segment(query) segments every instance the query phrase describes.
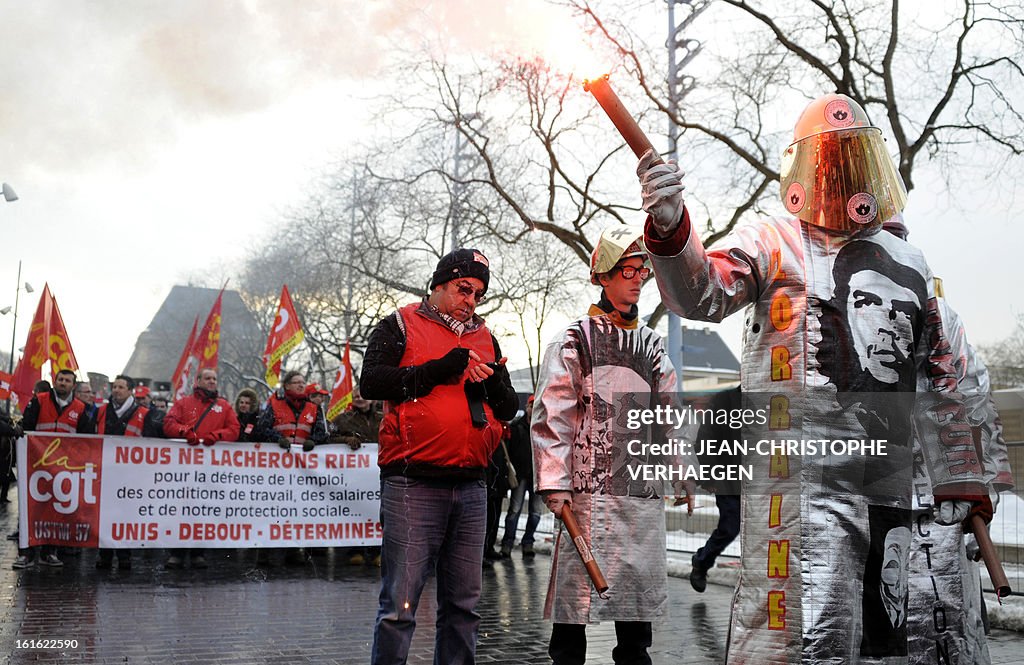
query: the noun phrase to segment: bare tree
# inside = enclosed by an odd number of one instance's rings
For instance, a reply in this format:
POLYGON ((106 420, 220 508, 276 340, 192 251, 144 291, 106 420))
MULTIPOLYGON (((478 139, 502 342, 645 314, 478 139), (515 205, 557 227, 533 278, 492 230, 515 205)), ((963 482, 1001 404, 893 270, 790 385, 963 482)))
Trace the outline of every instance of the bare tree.
POLYGON ((1021 90, 1024 86, 1024 72, 1019 65, 1024 47, 1024 15, 1019 2, 979 2, 968 0, 901 7, 899 0, 819 0, 790 4, 783 14, 771 3, 742 0, 695 0, 690 4, 699 15, 687 37, 700 42, 700 66, 690 68, 694 93, 676 114, 668 103, 663 55, 647 46, 651 41, 633 29, 639 13, 664 11, 662 2, 643 2, 628 11, 602 13, 587 0, 568 1, 621 55, 624 69, 635 78, 653 106, 684 132, 683 161, 707 173, 707 160, 728 170, 710 172, 718 184, 702 178, 693 189, 703 193, 710 218, 721 216, 730 223, 710 227, 722 231, 747 211, 760 212, 765 200, 777 195, 771 184, 779 178, 776 156, 790 138, 777 130, 809 100, 825 92, 843 92, 861 104, 887 134, 908 191, 913 190, 915 169, 922 156, 937 160, 949 178, 958 153, 965 145, 986 144, 992 170, 1003 166, 992 155, 1010 159, 1024 152, 1021 90))
POLYGON ((1024 387, 1024 315, 1018 315, 1016 327, 1010 335, 1005 339, 990 345, 979 346, 978 350, 988 367, 993 389, 1024 387))

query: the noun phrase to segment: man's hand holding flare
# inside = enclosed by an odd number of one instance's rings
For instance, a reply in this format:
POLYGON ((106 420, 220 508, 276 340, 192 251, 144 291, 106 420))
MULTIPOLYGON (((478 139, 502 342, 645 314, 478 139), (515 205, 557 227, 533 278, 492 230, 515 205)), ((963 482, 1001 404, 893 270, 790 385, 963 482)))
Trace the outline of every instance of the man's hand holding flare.
POLYGON ((684 187, 681 181, 683 172, 673 160, 664 164, 653 150, 648 150, 643 154, 638 163, 637 172, 642 189, 642 209, 651 216, 653 225, 662 238, 670 237, 679 225, 683 216, 684 206, 682 194, 684 187))

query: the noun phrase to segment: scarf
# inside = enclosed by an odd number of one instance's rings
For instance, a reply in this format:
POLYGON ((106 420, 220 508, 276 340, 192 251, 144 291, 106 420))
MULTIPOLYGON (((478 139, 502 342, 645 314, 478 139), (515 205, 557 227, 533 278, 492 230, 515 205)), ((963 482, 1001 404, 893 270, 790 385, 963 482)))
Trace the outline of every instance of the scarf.
POLYGON ((456 335, 460 337, 466 332, 471 332, 483 325, 483 320, 475 314, 468 322, 462 322, 442 312, 435 306, 429 303, 427 298, 423 299, 423 309, 452 330, 456 335))
POLYGON ((604 289, 602 289, 598 303, 591 305, 587 316, 605 316, 615 325, 620 328, 627 329, 636 329, 638 326, 638 309, 637 305, 631 305, 628 312, 623 312, 615 308, 613 304, 608 300, 604 289))
POLYGON ((118 419, 122 419, 134 403, 134 397, 130 395, 121 405, 117 405, 112 399, 109 405, 113 406, 118 419))
POLYGON ((194 396, 204 402, 217 400, 219 396, 218 391, 210 391, 198 386, 196 386, 193 392, 194 396))
POLYGON ((295 411, 301 411, 307 399, 305 393, 303 392, 296 393, 291 391, 285 391, 284 398, 291 408, 295 411))

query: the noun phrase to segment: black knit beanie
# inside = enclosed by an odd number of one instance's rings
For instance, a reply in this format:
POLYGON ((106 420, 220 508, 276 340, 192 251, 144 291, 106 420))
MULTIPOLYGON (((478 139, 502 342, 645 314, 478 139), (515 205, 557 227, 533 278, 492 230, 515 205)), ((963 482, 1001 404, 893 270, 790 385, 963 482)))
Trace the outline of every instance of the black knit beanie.
POLYGON ((442 257, 438 263, 428 288, 431 290, 440 285, 461 277, 470 277, 478 279, 483 283, 485 292, 489 283, 489 261, 479 250, 468 248, 459 248, 442 257))

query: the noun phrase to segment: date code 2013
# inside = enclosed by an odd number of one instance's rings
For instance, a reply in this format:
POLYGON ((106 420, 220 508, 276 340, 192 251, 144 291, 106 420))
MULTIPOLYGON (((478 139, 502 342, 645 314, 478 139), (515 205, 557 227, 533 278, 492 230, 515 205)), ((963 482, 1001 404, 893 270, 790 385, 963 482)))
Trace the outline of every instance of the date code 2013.
POLYGON ((77 649, 79 645, 78 639, 44 639, 35 638, 31 639, 15 639, 15 649, 77 649))

